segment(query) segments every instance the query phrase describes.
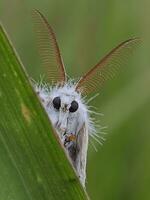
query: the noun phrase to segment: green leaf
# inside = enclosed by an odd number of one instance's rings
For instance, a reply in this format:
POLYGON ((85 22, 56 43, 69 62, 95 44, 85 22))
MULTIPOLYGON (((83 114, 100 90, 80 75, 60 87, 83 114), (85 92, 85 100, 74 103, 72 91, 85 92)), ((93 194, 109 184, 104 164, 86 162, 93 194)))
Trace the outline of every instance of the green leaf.
POLYGON ((50 122, 46 114, 30 84, 29 80, 8 39, 2 27, 0 25, 0 200, 47 200, 60 199, 58 200, 88 199, 87 195, 75 174, 69 161, 68 160, 64 151, 60 144, 56 135, 52 129, 50 122))

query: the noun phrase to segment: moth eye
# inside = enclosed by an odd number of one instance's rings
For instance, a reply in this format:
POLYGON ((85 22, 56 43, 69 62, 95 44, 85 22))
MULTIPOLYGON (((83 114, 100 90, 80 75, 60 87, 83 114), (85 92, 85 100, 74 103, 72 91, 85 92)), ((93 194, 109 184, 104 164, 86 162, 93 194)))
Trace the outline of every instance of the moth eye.
POLYGON ((60 97, 55 97, 53 100, 53 105, 55 109, 59 110, 59 109, 61 105, 61 101, 60 97))
POLYGON ((78 107, 78 103, 76 101, 72 101, 71 105, 69 109, 70 112, 74 112, 77 111, 78 107))

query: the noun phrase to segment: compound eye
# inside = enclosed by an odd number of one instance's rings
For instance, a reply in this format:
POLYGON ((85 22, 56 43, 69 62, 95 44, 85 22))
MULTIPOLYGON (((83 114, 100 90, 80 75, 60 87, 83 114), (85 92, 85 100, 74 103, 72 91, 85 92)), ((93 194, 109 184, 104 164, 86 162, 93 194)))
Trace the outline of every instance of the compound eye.
POLYGON ((78 107, 79 107, 77 102, 74 100, 74 102, 73 100, 69 109, 70 112, 74 112, 77 111, 78 107))
POLYGON ((59 110, 59 109, 61 106, 61 101, 60 97, 55 97, 53 100, 53 105, 55 109, 59 110))

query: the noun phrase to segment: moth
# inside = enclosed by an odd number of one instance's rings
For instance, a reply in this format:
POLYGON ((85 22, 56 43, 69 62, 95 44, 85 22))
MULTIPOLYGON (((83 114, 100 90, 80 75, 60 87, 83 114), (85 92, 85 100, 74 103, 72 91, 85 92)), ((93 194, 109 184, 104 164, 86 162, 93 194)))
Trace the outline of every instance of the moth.
POLYGON ((90 114, 91 111, 84 97, 92 93, 102 89, 103 85, 108 79, 112 78, 123 64, 127 61, 129 56, 138 44, 139 44, 140 40, 139 38, 134 38, 123 42, 113 49, 104 57, 92 68, 84 75, 80 79, 76 81, 69 80, 68 76, 67 76, 63 62, 53 29, 49 24, 47 20, 41 12, 37 10, 33 10, 33 15, 35 23, 35 27, 39 49, 39 51, 44 69, 46 70, 47 83, 43 83, 43 82, 35 84, 35 89, 59 137, 61 142, 63 145, 80 180, 83 186, 85 186, 86 174, 87 151, 88 151, 89 136, 93 137, 98 141, 99 137, 96 133, 94 125, 94 121, 92 121, 90 114))

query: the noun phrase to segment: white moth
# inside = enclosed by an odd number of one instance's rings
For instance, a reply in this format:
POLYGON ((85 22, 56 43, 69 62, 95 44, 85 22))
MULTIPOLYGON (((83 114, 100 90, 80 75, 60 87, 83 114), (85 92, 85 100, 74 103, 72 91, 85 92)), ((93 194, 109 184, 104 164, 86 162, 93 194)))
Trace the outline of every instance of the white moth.
POLYGON ((120 67, 124 60, 127 60, 129 55, 135 47, 140 41, 138 38, 130 39, 120 44, 109 53, 88 72, 76 82, 72 82, 71 80, 67 80, 65 69, 60 53, 59 49, 54 32, 44 16, 36 9, 33 13, 39 46, 40 54, 42 58, 44 69, 46 69, 46 75, 48 82, 47 84, 42 83, 38 84, 35 84, 36 91, 39 96, 44 107, 66 151, 70 158, 70 159, 83 186, 85 186, 86 174, 86 165, 89 136, 90 135, 94 138, 99 142, 98 137, 99 137, 95 132, 94 124, 90 118, 88 106, 84 100, 83 96, 90 94, 90 93, 102 88, 104 82, 112 77, 120 67))

